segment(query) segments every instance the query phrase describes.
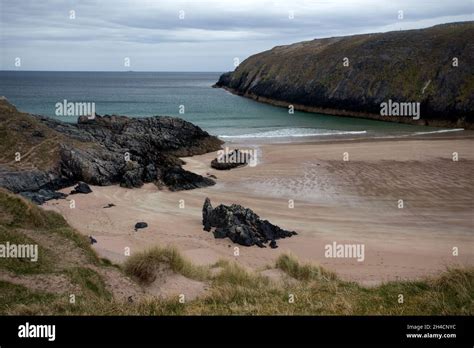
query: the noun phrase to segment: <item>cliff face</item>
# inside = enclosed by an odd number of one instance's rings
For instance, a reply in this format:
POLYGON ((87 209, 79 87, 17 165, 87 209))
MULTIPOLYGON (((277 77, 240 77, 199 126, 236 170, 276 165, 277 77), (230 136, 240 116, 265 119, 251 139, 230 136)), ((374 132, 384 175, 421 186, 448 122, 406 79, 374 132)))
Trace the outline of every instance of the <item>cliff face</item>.
POLYGON ((474 114, 474 21, 440 25, 425 29, 319 39, 279 47, 251 56, 240 64, 234 72, 224 73, 216 84, 238 94, 276 105, 287 107, 291 104, 298 110, 371 118, 400 122, 473 128, 474 114), (391 101, 420 103, 420 120, 415 120, 411 117, 380 116, 381 103, 391 101))

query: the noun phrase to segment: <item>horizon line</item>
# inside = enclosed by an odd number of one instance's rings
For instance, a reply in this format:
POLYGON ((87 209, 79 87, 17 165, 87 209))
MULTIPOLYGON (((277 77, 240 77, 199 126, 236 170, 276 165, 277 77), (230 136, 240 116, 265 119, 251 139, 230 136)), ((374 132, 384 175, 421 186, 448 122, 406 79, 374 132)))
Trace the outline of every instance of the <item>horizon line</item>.
POLYGON ((180 71, 174 70, 26 70, 16 69, 12 70, 12 69, 8 70, 0 69, 0 72, 114 72, 133 73, 137 72, 152 73, 185 73, 183 72, 190 73, 222 73, 226 71, 198 71, 184 70, 180 71))

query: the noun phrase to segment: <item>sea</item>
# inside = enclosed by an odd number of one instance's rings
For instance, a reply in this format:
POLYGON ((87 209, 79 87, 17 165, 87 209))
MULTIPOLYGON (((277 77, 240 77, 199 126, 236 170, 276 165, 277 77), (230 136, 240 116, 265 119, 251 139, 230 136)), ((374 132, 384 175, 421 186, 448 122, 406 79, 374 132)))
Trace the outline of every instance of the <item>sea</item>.
POLYGON ((287 109, 257 102, 253 100, 232 94, 220 88, 212 88, 222 72, 59 72, 37 71, 0 71, 0 95, 5 97, 21 111, 48 116, 66 122, 77 122, 77 116, 57 115, 57 103, 71 102, 76 103, 95 103, 95 113, 102 115, 108 114, 125 115, 135 117, 145 117, 164 115, 182 118, 199 126, 211 134, 221 137, 224 141, 273 141, 277 142, 350 137, 392 137, 416 135, 425 133, 455 131, 423 126, 419 126, 295 111, 292 115, 287 109))

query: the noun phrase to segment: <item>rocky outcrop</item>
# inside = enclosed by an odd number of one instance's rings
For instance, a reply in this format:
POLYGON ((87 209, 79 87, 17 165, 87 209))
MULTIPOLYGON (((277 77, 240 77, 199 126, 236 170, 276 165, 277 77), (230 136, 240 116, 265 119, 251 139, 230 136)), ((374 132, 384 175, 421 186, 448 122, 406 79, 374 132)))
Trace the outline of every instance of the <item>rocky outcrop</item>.
POLYGON ((288 108, 290 104, 297 110, 376 119, 425 125, 474 128, 474 40, 474 21, 440 25, 425 29, 318 39, 275 48, 249 57, 237 67, 235 71, 223 74, 215 85, 259 101, 288 108), (411 117, 381 116, 381 104, 390 101, 420 103, 420 119, 416 120, 411 117))
POLYGON ((248 153, 242 153, 239 149, 235 149, 229 153, 224 153, 211 161, 211 167, 218 170, 228 170, 247 165, 250 161, 248 153))
POLYGON ((77 124, 68 124, 46 117, 21 113, 4 99, 0 99, 0 133, 5 135, 0 146, 0 186, 16 193, 20 193, 38 203, 49 197, 59 197, 53 191, 80 182, 96 185, 104 185, 119 184, 124 187, 139 187, 146 183, 152 182, 160 186, 168 186, 172 191, 185 190, 208 186, 215 184, 214 180, 186 171, 180 167, 184 162, 178 157, 196 155, 218 150, 222 142, 196 126, 181 119, 169 117, 130 118, 125 116, 97 116, 93 119, 80 117, 77 124), (20 159, 15 160, 18 154, 20 159), (42 190, 42 194, 37 193, 42 190))
POLYGON ((70 177, 97 185, 108 185, 119 182, 122 187, 139 187, 148 182, 160 182, 174 190, 183 190, 212 185, 213 181, 181 169, 182 162, 177 156, 191 156, 217 150, 221 146, 221 141, 194 125, 181 119, 168 117, 130 118, 123 116, 99 116, 91 120, 86 117, 80 117, 76 129, 66 129, 64 124, 42 118, 49 127, 65 133, 81 141, 86 141, 91 139, 102 146, 83 149, 71 146, 61 146, 61 171, 65 176, 70 177))
POLYGON ((246 246, 256 245, 264 248, 266 243, 270 242, 270 248, 277 248, 276 240, 282 238, 290 237, 297 234, 296 232, 284 230, 279 227, 272 224, 266 220, 261 220, 260 217, 251 210, 235 204, 228 206, 222 204, 213 209, 209 198, 206 198, 202 211, 204 230, 209 232, 214 228, 213 233, 215 238, 229 238, 235 243, 246 246))

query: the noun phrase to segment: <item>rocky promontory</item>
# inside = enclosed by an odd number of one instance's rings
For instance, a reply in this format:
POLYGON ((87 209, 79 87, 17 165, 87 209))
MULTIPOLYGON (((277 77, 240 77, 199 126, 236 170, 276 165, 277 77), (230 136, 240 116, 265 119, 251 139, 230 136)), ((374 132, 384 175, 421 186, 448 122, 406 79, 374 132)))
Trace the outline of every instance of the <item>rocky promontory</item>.
POLYGON ((435 126, 474 128, 474 21, 439 25, 425 29, 401 31, 319 39, 278 47, 252 56, 241 63, 235 71, 223 74, 215 86, 225 88, 232 92, 263 102, 288 108, 291 104, 296 110, 435 126), (403 116, 381 116, 381 104, 390 100, 400 103, 419 103, 420 111, 419 119, 403 116))
POLYGON ((184 163, 179 157, 202 154, 220 149, 222 142, 193 124, 178 118, 159 116, 143 118, 134 118, 123 116, 97 116, 93 118, 80 117, 76 124, 67 123, 46 117, 21 113, 3 97, 0 101, 0 134, 2 139, 0 147, 0 186, 31 199, 38 204, 50 199, 60 197, 53 191, 81 182, 96 185, 106 185, 119 184, 124 187, 139 187, 146 183, 152 182, 160 186, 165 186, 174 191, 210 186, 215 184, 214 180, 186 171, 180 167, 184 163))

